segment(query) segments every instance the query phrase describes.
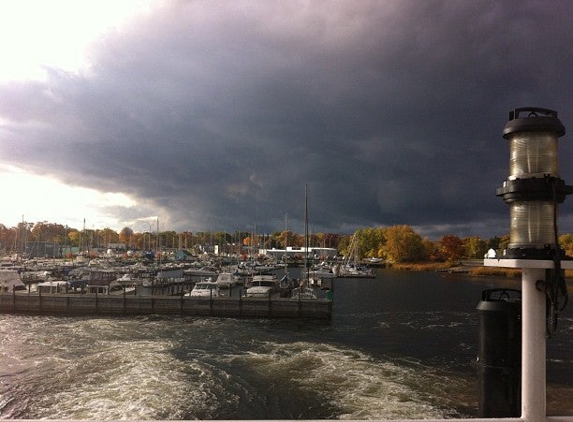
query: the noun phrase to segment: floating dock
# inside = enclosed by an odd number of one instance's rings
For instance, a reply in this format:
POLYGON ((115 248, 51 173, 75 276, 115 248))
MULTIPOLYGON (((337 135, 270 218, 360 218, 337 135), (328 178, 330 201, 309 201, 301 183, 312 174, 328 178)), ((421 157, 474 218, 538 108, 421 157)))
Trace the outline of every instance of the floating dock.
POLYGON ((176 296, 123 296, 63 294, 50 294, 2 293, 0 297, 0 313, 46 314, 53 315, 86 315, 103 316, 124 315, 128 316, 156 314, 164 315, 263 318, 280 318, 326 320, 330 320, 332 313, 332 301, 327 299, 301 300, 278 298, 265 298, 225 297, 203 298, 176 296))

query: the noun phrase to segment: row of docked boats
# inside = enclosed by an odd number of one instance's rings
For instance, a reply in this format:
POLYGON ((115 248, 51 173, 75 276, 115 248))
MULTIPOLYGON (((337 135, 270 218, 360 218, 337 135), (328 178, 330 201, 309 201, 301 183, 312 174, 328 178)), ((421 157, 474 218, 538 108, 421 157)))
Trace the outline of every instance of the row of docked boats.
POLYGON ((78 293, 108 295, 117 295, 134 294, 136 287, 134 283, 122 284, 118 280, 112 279, 102 282, 98 282, 92 281, 90 284, 90 279, 72 278, 67 279, 61 278, 55 278, 45 273, 42 277, 34 277, 32 282, 29 277, 23 277, 21 270, 2 269, 0 272, 0 293, 27 293, 50 294, 78 293))
POLYGON ((248 297, 278 297, 287 298, 291 296, 301 299, 309 299, 317 296, 310 294, 310 290, 331 287, 331 282, 323 282, 321 278, 314 276, 302 280, 290 278, 287 268, 282 279, 277 276, 278 271, 268 267, 263 273, 243 276, 237 267, 220 271, 216 266, 209 266, 181 268, 148 266, 139 264, 109 267, 96 267, 68 265, 62 261, 53 263, 48 267, 30 269, 25 266, 15 266, 9 269, 0 269, 0 292, 13 292, 35 294, 75 294, 124 295, 134 294, 142 296, 149 295, 177 295, 197 297, 206 297, 231 296, 231 290, 236 286, 241 286, 241 295, 248 297), (302 287, 311 289, 302 294, 302 287))
MULTIPOLYGON (((274 296, 302 300, 317 299, 318 296, 315 289, 296 279, 291 279, 286 273, 280 280, 276 274, 257 274, 245 283, 245 297, 254 298, 271 298, 274 296)), ((209 278, 200 281, 195 284, 192 290, 184 294, 184 296, 193 297, 211 297, 230 296, 230 293, 224 293, 226 289, 230 289, 235 285, 239 283, 235 275, 228 273, 220 273, 215 282, 209 278)))
POLYGON ((193 297, 209 297, 230 296, 230 290, 235 286, 243 283, 239 276, 230 272, 222 272, 217 275, 216 281, 209 277, 203 277, 200 281, 196 282, 191 290, 184 293, 184 296, 193 297), (221 293, 228 290, 227 294, 221 293))

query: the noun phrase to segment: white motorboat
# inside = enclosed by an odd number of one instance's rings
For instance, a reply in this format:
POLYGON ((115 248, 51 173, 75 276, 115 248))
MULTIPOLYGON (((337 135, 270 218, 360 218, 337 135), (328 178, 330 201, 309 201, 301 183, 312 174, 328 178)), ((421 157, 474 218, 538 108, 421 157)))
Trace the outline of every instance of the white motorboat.
POLYGON ((42 282, 37 284, 37 292, 41 294, 48 294, 67 293, 69 288, 68 282, 61 280, 53 280, 49 281, 42 282))
POLYGON ((331 265, 325 262, 323 262, 318 265, 311 268, 310 271, 310 276, 315 276, 322 279, 330 279, 335 277, 335 275, 333 269, 331 265))
POLYGON ((310 287, 306 287, 302 286, 304 287, 298 287, 292 290, 291 295, 291 299, 296 300, 313 300, 317 299, 317 296, 315 290, 310 287))
POLYGON ((90 284, 86 286, 87 294, 110 295, 131 295, 135 294, 136 289, 135 285, 123 285, 118 282, 114 280, 108 284, 90 284))
POLYGON ((197 268, 193 268, 185 269, 183 272, 185 276, 196 276, 209 277, 213 277, 217 276, 218 273, 216 269, 212 267, 210 267, 204 266, 206 267, 197 268))
POLYGON ((201 281, 196 283, 190 293, 185 294, 185 296, 190 297, 219 297, 220 293, 219 287, 216 282, 210 281, 201 281))
POLYGON ((280 282, 276 275, 255 275, 253 278, 249 288, 246 291, 246 297, 270 297, 274 293, 280 292, 280 282))
POLYGON ((219 288, 228 289, 234 286, 238 283, 238 279, 237 278, 233 273, 227 272, 221 272, 217 277, 216 281, 215 282, 219 288))

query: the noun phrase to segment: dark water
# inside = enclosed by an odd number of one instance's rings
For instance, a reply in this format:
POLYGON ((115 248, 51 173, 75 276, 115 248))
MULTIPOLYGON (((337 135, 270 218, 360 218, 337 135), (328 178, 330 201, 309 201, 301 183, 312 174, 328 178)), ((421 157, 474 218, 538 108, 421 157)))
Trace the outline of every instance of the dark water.
MULTIPOLYGON (((475 417, 477 413, 476 368, 478 317, 475 309, 482 290, 494 287, 520 288, 520 282, 429 273, 414 273, 379 270, 377 279, 336 279, 334 313, 331 323, 157 316, 130 318, 46 317, 0 315, 1 350, 0 383, 0 418, 129 419, 349 419, 475 417)), ((573 320, 569 309, 562 314, 557 335, 548 342, 548 410, 550 414, 573 414, 573 320)))

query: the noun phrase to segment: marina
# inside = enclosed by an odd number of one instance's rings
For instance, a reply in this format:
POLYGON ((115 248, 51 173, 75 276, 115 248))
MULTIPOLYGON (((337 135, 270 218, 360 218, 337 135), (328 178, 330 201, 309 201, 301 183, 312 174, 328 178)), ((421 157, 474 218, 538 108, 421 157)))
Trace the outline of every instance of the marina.
MULTIPOLYGON (((241 279, 228 272, 208 271, 200 270, 190 276, 188 270, 171 268, 155 272, 154 276, 139 279, 133 276, 121 275, 122 267, 92 270, 86 273, 86 268, 75 269, 75 273, 84 273, 83 278, 75 278, 73 270, 68 271, 68 280, 52 280, 23 283, 20 279, 20 270, 4 270, 0 276, 6 285, 0 293, 0 313, 22 313, 72 315, 141 315, 156 314, 171 315, 288 318, 319 319, 330 319, 332 311, 332 301, 327 296, 326 291, 319 286, 311 304, 307 299, 300 303, 290 297, 291 290, 298 286, 298 280, 283 286, 276 274, 258 274, 241 279)), ((309 297, 300 295, 299 301, 309 297)))

